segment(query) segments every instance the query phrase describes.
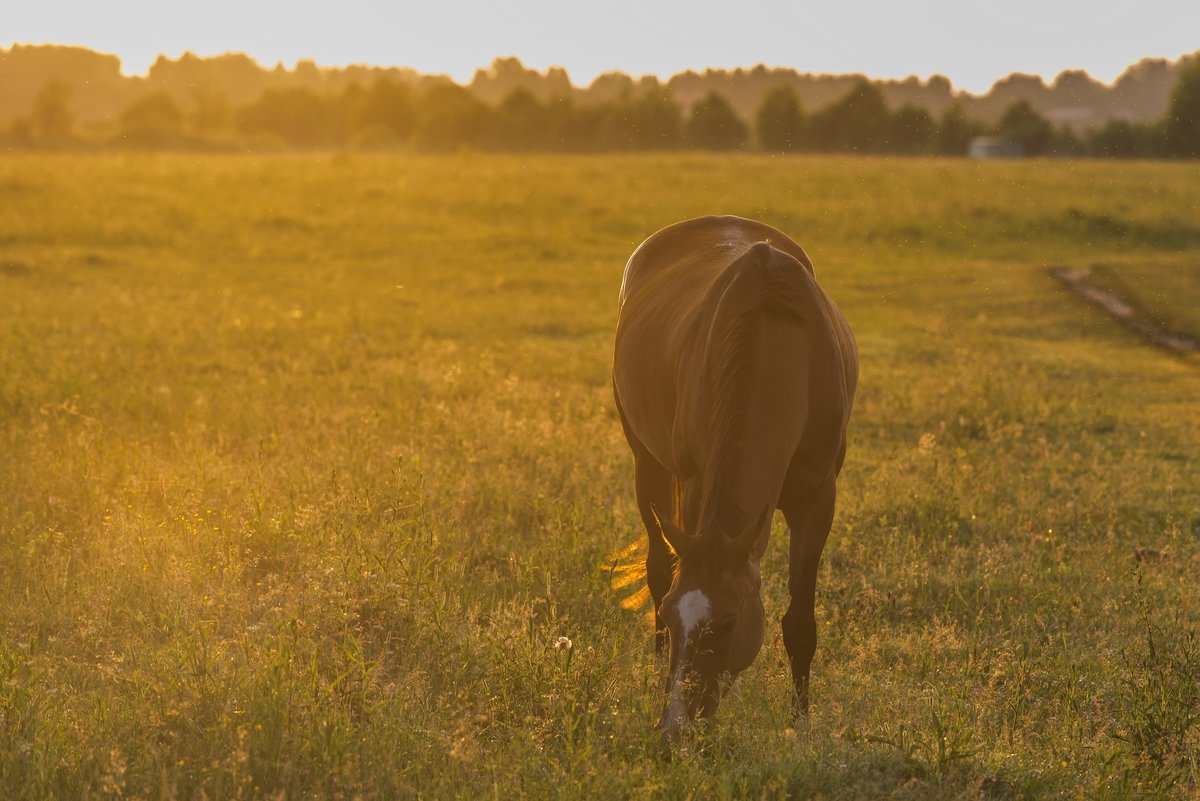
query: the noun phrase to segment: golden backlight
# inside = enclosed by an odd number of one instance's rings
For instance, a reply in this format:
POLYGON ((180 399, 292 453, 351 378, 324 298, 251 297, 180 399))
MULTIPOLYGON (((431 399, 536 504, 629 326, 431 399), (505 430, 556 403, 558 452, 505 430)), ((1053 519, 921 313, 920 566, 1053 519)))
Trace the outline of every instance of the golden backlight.
MULTIPOLYGON (((1195 798, 1200 788, 1200 355, 1153 344, 1200 335, 1200 59, 1147 45, 1112 67, 1093 66, 1051 8, 970 5, 974 34, 940 43, 928 3, 900 18, 890 3, 856 4, 862 40, 804 23, 812 8, 683 4, 541 5, 541 28, 518 6, 390 10, 381 4, 210 6, 208 15, 173 4, 72 7, 52 0, 4 10, 4 36, 89 45, 0 48, 0 799, 372 799, 1195 798), (754 580, 765 616, 761 651, 722 692, 719 711, 664 746, 654 730, 661 711, 692 714, 686 678, 658 657, 631 454, 613 396, 614 337, 623 267, 637 244, 668 224, 707 214, 759 219, 796 241, 853 332, 861 368, 831 531, 815 572, 816 657, 797 683, 779 624, 789 604, 789 533, 782 515, 735 508, 769 531, 754 580), (576 67, 556 50, 522 49, 516 28, 595 30, 607 62, 576 67), (1030 66, 1010 37, 1011 16, 1065 51, 1052 67, 1030 66), (945 67, 875 65, 877 29, 945 67), (993 55, 1003 44, 1011 56, 978 86, 959 76, 958 49, 993 55), (152 45, 139 76, 108 31, 112 17, 152 45), (478 74, 407 58, 417 30, 478 74), (306 48, 275 68, 270 43, 306 48), (686 39, 698 50, 654 57, 655 48, 686 39), (797 687, 811 695, 808 718, 791 714, 797 687)), ((706 561, 672 611, 691 663, 710 667, 714 627, 729 618, 719 560, 706 561)), ((1195 11, 1148 3, 1095 16, 1194 36, 1195 11)), ((734 426, 688 432, 688 443, 738 441, 734 426)), ((668 363, 639 379, 654 390, 690 367, 668 363)))

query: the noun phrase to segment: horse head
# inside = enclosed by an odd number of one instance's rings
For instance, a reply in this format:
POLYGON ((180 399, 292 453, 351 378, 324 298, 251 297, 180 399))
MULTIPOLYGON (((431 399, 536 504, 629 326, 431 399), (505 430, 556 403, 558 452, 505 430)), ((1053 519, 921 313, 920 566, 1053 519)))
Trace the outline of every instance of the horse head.
POLYGON ((714 525, 696 535, 687 535, 673 523, 656 517, 661 533, 677 554, 674 580, 659 609, 669 634, 669 658, 666 682, 666 701, 658 726, 667 740, 675 740, 693 720, 711 715, 737 675, 752 663, 761 648, 764 635, 764 612, 761 599, 757 544, 769 522, 771 509, 766 507, 755 523, 731 536, 714 525))

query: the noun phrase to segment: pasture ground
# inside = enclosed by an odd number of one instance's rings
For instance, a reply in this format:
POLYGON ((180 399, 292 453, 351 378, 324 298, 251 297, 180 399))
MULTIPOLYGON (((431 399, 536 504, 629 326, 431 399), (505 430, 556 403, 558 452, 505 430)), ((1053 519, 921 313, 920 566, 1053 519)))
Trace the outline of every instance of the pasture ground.
POLYGON ((1046 266, 1100 266, 1195 324, 1200 295, 1200 166, 1192 164, 942 161, 682 155, 627 156, 4 156, 0 160, 0 795, 8 799, 151 798, 1189 798, 1200 788, 1200 362, 1154 350, 1046 277, 1046 266), (776 623, 786 604, 786 532, 779 517, 763 569, 770 632, 762 653, 697 742, 669 764, 656 758, 657 673, 646 621, 622 609, 602 564, 637 535, 630 460, 611 401, 608 372, 620 269, 635 244, 662 224, 713 211, 763 218, 795 236, 856 331, 862 355, 861 389, 837 517, 820 576, 812 721, 793 730, 787 716, 788 667, 776 623))

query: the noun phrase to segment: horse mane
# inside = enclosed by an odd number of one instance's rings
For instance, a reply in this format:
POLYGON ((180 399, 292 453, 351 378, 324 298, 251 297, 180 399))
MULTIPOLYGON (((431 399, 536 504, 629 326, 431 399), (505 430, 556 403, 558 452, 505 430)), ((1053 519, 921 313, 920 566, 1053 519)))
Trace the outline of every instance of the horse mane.
MULTIPOLYGON (((777 314, 795 319, 803 319, 805 307, 805 268, 797 259, 764 241, 753 245, 727 269, 728 279, 717 284, 713 291, 717 296, 707 343, 706 363, 712 396, 710 458, 704 460, 707 472, 703 477, 704 496, 701 500, 700 531, 710 537, 718 527, 714 523, 730 524, 730 499, 723 495, 728 482, 724 479, 731 469, 736 443, 741 436, 745 421, 753 356, 750 352, 758 320, 765 314, 777 314)), ((739 519, 755 510, 737 509, 739 519)))

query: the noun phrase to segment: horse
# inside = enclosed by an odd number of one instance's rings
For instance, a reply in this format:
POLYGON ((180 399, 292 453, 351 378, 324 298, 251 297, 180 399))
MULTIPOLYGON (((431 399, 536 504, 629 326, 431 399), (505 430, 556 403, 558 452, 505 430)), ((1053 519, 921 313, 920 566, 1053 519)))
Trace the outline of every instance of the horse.
POLYGON ((651 235, 629 257, 621 283, 612 378, 617 410, 634 459, 636 502, 648 539, 644 570, 653 606, 656 652, 668 651, 664 706, 657 726, 667 742, 676 741, 692 721, 712 715, 737 675, 751 664, 762 647, 765 623, 760 590, 760 560, 767 548, 773 510, 781 509, 790 531, 789 582, 790 604, 780 623, 792 673, 792 714, 796 720, 808 716, 810 668, 816 647, 815 592, 818 564, 833 520, 837 479, 846 455, 847 432, 858 376, 857 346, 844 316, 817 283, 811 259, 791 238, 767 224, 734 216, 708 216, 675 223, 651 235))

